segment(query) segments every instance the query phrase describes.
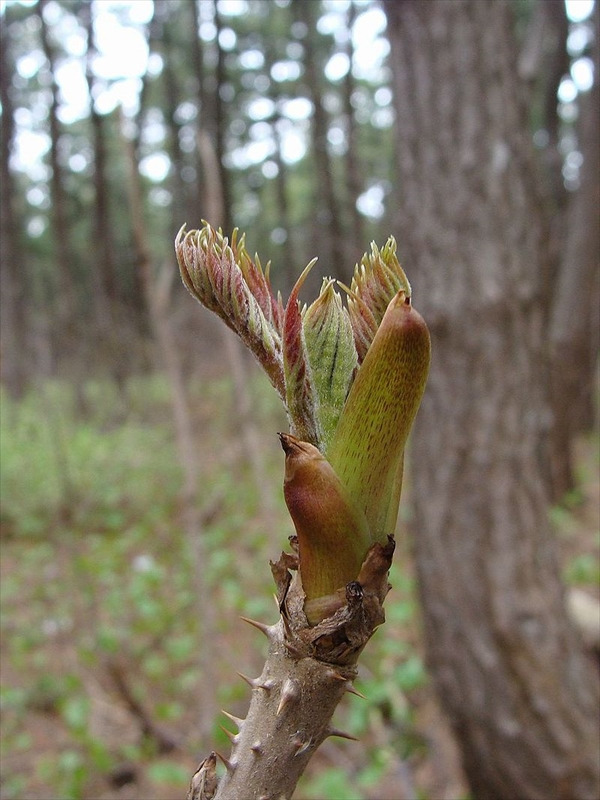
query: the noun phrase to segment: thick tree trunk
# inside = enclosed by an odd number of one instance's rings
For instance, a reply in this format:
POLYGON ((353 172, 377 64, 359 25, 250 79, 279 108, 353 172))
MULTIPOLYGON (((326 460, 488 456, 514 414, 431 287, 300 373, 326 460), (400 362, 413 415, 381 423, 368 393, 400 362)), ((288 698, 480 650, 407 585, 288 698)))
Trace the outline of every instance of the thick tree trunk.
POLYGON ((547 433, 547 333, 544 303, 546 256, 545 210, 539 201, 526 117, 520 97, 510 5, 502 0, 491 2, 390 0, 386 3, 398 113, 397 130, 404 201, 399 222, 401 255, 412 272, 415 300, 431 328, 433 359, 429 382, 414 436, 415 543, 429 667, 461 747, 465 769, 475 797, 532 800, 598 798, 598 681, 567 621, 554 544, 549 530, 541 458, 547 433))

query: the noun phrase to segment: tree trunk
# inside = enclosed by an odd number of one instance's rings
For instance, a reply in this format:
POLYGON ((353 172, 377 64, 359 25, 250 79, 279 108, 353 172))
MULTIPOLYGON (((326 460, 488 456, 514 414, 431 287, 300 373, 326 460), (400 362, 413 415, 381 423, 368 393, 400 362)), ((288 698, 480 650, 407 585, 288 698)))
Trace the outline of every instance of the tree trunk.
POLYGON ((177 34, 174 30, 174 23, 179 10, 166 0, 160 2, 155 2, 155 12, 162 24, 161 41, 164 64, 162 77, 163 96, 161 105, 164 110, 168 133, 166 147, 171 163, 170 185, 173 197, 171 205, 171 230, 177 230, 181 224, 181 220, 187 218, 191 200, 190 191, 183 178, 185 159, 180 143, 181 125, 177 118, 177 112, 182 94, 176 67, 176 57, 182 48, 182 43, 177 40, 177 34))
POLYGON ((181 498, 182 510, 182 524, 194 562, 195 602, 201 647, 198 654, 198 675, 204 689, 204 702, 200 708, 199 731, 203 740, 209 735, 217 709, 215 692, 211 692, 217 684, 214 663, 214 644, 216 637, 214 610, 211 602, 205 567, 207 557, 205 540, 202 534, 202 514, 199 504, 199 484, 201 469, 193 431, 193 421, 183 373, 180 354, 171 324, 168 308, 173 271, 168 263, 164 264, 157 280, 153 276, 152 258, 147 245, 148 239, 143 215, 141 182, 133 143, 122 137, 129 168, 129 203, 136 259, 152 332, 158 346, 169 385, 177 452, 183 478, 181 498))
POLYGON ((92 270, 92 288, 95 307, 100 330, 104 332, 111 327, 113 307, 117 299, 117 289, 113 235, 113 230, 110 218, 110 196, 107 175, 107 162, 105 118, 97 112, 94 102, 94 91, 95 81, 92 65, 96 51, 94 31, 91 8, 91 4, 82 4, 79 12, 87 32, 88 45, 86 57, 86 75, 90 104, 90 119, 93 133, 94 171, 93 179, 95 196, 94 211, 94 233, 93 244, 97 254, 95 266, 92 270))
MULTIPOLYGON (((354 50, 351 35, 348 35, 345 51, 349 59, 349 68, 344 80, 342 89, 347 141, 347 148, 345 156, 346 188, 349 221, 351 228, 348 232, 348 241, 346 262, 348 274, 343 276, 344 280, 351 280, 353 265, 360 260, 365 246, 364 219, 358 209, 356 202, 362 190, 363 182, 360 163, 359 132, 352 101, 352 97, 356 88, 356 82, 352 72, 352 65, 354 50)), ((350 4, 347 14, 347 21, 348 31, 351 31, 357 15, 357 10, 355 4, 350 4)))
MULTIPOLYGON (((209 94, 206 89, 206 71, 204 63, 204 45, 199 33, 200 23, 200 16, 197 0, 188 4, 191 13, 192 35, 190 39, 190 59, 193 69, 196 83, 197 131, 205 131, 210 137, 210 132, 207 125, 207 121, 210 114, 209 109, 209 94)), ((204 197, 204 186, 206 178, 200 149, 198 146, 195 152, 196 184, 195 188, 193 224, 198 224, 200 220, 207 218, 206 204, 204 197)))
POLYGON ((50 187, 52 203, 52 222, 55 252, 55 262, 58 276, 57 295, 58 318, 63 322, 72 321, 75 303, 75 292, 72 272, 74 261, 71 249, 67 215, 67 198, 64 186, 62 168, 60 161, 60 127, 58 118, 59 92, 55 77, 55 56, 54 49, 49 37, 43 11, 48 0, 38 0, 37 11, 40 21, 40 34, 43 51, 48 62, 51 78, 51 104, 48 115, 51 142, 50 147, 50 158, 51 172, 50 187))
POLYGON ((12 396, 18 397, 25 391, 27 354, 25 304, 26 266, 21 250, 15 202, 17 195, 14 178, 10 168, 10 158, 15 136, 13 113, 14 109, 10 89, 10 77, 13 71, 8 44, 6 17, 0 27, 0 99, 2 104, 0 166, 0 272, 2 288, 0 295, 1 356, 0 363, 0 374, 2 382, 12 396))
MULTIPOLYGON (((552 400, 553 426, 551 444, 551 471, 553 500, 558 501, 576 485, 573 466, 572 444, 575 434, 592 429, 595 421, 596 366, 598 354, 600 322, 598 308, 598 290, 600 286, 600 232, 597 216, 600 205, 600 141, 598 121, 600 117, 600 84, 597 78, 590 92, 579 98, 580 115, 578 123, 579 151, 584 158, 580 172, 580 186, 571 197, 565 216, 566 221, 560 271, 556 281, 555 301, 552 308, 551 340, 552 348, 552 400)), ((594 53, 595 73, 598 77, 598 43, 596 38, 594 53)))
POLYGON ((311 42, 318 34, 316 30, 316 15, 317 5, 299 0, 294 0, 292 8, 297 19, 306 25, 308 32, 304 44, 303 64, 305 73, 305 89, 313 105, 311 131, 316 193, 313 227, 316 242, 315 251, 323 254, 323 261, 327 271, 333 275, 340 275, 345 261, 345 255, 339 204, 335 190, 333 168, 328 148, 328 118, 321 91, 321 71, 317 62, 317 54, 311 47, 311 42))
POLYGON ((415 545, 428 661, 438 692, 458 739, 468 780, 477 799, 598 798, 598 682, 567 620, 554 543, 549 530, 540 455, 547 435, 547 325, 543 299, 547 233, 544 205, 540 203, 525 111, 516 69, 517 56, 510 6, 504 2, 386 0, 398 118, 397 128, 403 196, 400 251, 414 278, 415 301, 431 328, 433 359, 429 382, 414 434, 415 545))
POLYGON ((213 0, 214 6, 214 21, 216 29, 217 58, 216 69, 216 78, 217 88, 214 96, 215 112, 215 148, 217 155, 219 171, 219 178, 223 200, 223 216, 219 223, 225 231, 230 232, 233 228, 231 217, 231 192, 229 178, 224 159, 226 152, 226 129, 227 121, 226 106, 223 97, 223 93, 227 78, 226 55, 219 42, 219 36, 223 27, 216 0, 213 0))

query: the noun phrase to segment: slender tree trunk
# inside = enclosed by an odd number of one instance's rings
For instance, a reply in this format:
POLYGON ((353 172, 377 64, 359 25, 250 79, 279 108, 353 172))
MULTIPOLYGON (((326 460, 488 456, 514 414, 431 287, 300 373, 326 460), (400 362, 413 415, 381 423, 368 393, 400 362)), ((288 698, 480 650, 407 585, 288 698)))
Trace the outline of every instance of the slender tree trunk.
POLYGON ((227 120, 226 107, 222 92, 226 82, 226 74, 225 53, 219 43, 219 35, 222 29, 222 24, 216 0, 214 0, 214 18, 217 34, 216 38, 217 48, 216 80, 217 86, 214 99, 215 107, 215 146, 223 203, 221 224, 224 231, 231 231, 233 227, 231 216, 231 193, 228 174, 224 161, 226 150, 226 128, 227 120))
POLYGON ((545 210, 539 200, 527 121, 516 70, 517 56, 510 5, 502 0, 490 2, 386 0, 398 116, 397 124, 403 197, 400 252, 414 279, 415 300, 431 328, 433 359, 428 388, 417 422, 414 439, 415 546, 429 667, 460 744, 467 776, 477 800, 598 798, 598 682, 566 617, 554 543, 549 530, 540 455, 547 435, 547 332, 543 287, 547 236, 545 210))
POLYGON ((200 708, 199 731, 203 739, 209 735, 217 709, 214 687, 217 683, 214 664, 215 623, 213 605, 207 583, 206 563, 207 559, 205 541, 202 535, 202 514, 200 509, 198 488, 201 472, 180 356, 168 315, 168 301, 173 273, 172 265, 164 265, 157 282, 152 275, 152 260, 146 244, 147 239, 143 215, 141 186, 133 144, 124 139, 129 164, 129 199, 137 263, 153 334, 158 345, 171 390, 171 400, 177 450, 183 476, 182 499, 182 524, 194 561, 194 573, 196 601, 196 616, 198 621, 200 646, 198 654, 198 669, 203 688, 203 702, 200 708))
MULTIPOLYGON (((358 127, 355 116, 352 97, 356 88, 356 82, 352 73, 353 45, 350 34, 346 46, 346 53, 349 59, 350 65, 343 83, 343 98, 347 140, 347 149, 345 157, 346 175, 346 188, 348 211, 348 217, 350 224, 346 261, 348 274, 344 276, 344 280, 351 278, 351 271, 353 266, 361 257, 365 247, 364 220, 357 207, 356 202, 362 190, 362 179, 359 154, 358 127)), ((347 19, 348 30, 351 31, 357 14, 355 5, 351 3, 348 10, 347 19)))
POLYGON ((167 149, 171 162, 171 170, 170 181, 173 197, 171 205, 171 229, 176 230, 181 224, 181 220, 187 216, 191 198, 189 189, 183 179, 183 171, 185 164, 184 154, 181 148, 180 141, 181 125, 177 118, 177 111, 181 96, 180 84, 175 67, 176 55, 182 44, 174 39, 173 32, 173 23, 176 19, 171 16, 174 5, 166 0, 161 0, 155 7, 162 23, 161 41, 164 64, 163 73, 163 106, 168 126, 167 149))
MULTIPOLYGON (((572 448, 574 436, 578 433, 591 430, 596 420, 596 369, 600 339, 600 315, 598 309, 598 291, 600 287, 600 231, 597 215, 600 204, 600 138, 598 121, 600 117, 600 83, 598 79, 598 41, 596 37, 594 52, 596 80, 590 92, 579 98, 580 113, 578 129, 579 151, 584 158, 580 172, 580 186, 570 198, 565 215, 565 234, 552 311, 551 337, 552 349, 552 401, 553 423, 551 451, 552 495, 556 502, 576 486, 572 448)), ((595 9, 595 30, 598 37, 598 13, 595 9)))
MULTIPOLYGON (((284 254, 301 252, 291 220, 288 193, 288 182, 287 167, 282 156, 283 136, 281 127, 283 120, 279 110, 280 92, 279 88, 274 80, 269 80, 268 96, 274 104, 274 111, 269 121, 272 127, 275 150, 272 157, 277 167, 277 174, 272 182, 276 199, 277 223, 286 231, 286 241, 280 249, 282 273, 280 277, 278 287, 286 297, 289 294, 297 278, 298 265, 293 258, 285 257, 284 254)), ((279 58, 273 42, 266 37, 263 46, 265 57, 264 71, 269 75, 273 65, 279 58)))
POLYGON ((59 319, 63 322, 72 321, 75 308, 75 291, 72 273, 74 260, 71 249, 67 210, 67 197, 64 187, 63 173, 60 161, 60 126, 58 118, 59 98, 59 90, 55 78, 55 55, 44 17, 44 9, 49 0, 38 0, 37 11, 40 21, 40 35, 43 50, 48 63, 51 76, 51 105, 49 110, 50 148, 50 160, 51 172, 50 187, 52 202, 52 222, 57 274, 57 305, 59 319))
POLYGON ((92 270, 93 296, 99 325, 101 330, 111 327, 113 307, 117 299, 117 288, 112 224, 110 218, 110 196, 107 175, 107 162, 105 118, 96 111, 94 100, 94 90, 95 82, 92 65, 96 51, 91 4, 82 4, 79 11, 87 32, 88 42, 86 66, 86 75, 90 104, 90 118, 93 135, 94 165, 94 174, 93 178, 95 195, 93 224, 94 228, 93 245, 97 253, 94 266, 92 270))
POLYGON ((323 261, 331 274, 339 274, 345 262, 345 256, 339 204, 335 190, 333 168, 328 148, 328 120, 321 91, 321 77, 319 73, 316 53, 311 48, 311 41, 316 35, 316 4, 307 3, 302 0, 294 0, 293 7, 296 17, 306 25, 309 32, 305 40, 303 62, 305 73, 305 88, 313 104, 313 113, 311 129, 316 191, 314 219, 315 240, 318 244, 316 251, 323 254, 323 261))
MULTIPOLYGON (((206 71, 204 63, 204 46, 199 33, 200 21, 199 9, 197 0, 193 0, 188 4, 191 12, 192 34, 190 41, 190 56, 193 67, 197 87, 196 96, 197 118, 197 131, 204 130, 210 135, 206 123, 208 115, 208 94, 206 90, 206 71)), ((208 218, 204 194, 205 173, 200 147, 196 147, 196 189, 194 201, 194 207, 195 213, 194 224, 199 224, 200 220, 208 218)))
POLYGON ((3 384, 14 397, 19 397, 25 389, 28 348, 25 311, 26 265, 21 249, 15 204, 17 193, 14 179, 10 166, 10 158, 15 136, 12 98, 10 90, 10 76, 12 72, 8 38, 6 32, 7 18, 0 26, 0 99, 2 104, 0 166, 0 279, 2 286, 0 297, 0 340, 1 344, 0 359, 0 376, 3 384))

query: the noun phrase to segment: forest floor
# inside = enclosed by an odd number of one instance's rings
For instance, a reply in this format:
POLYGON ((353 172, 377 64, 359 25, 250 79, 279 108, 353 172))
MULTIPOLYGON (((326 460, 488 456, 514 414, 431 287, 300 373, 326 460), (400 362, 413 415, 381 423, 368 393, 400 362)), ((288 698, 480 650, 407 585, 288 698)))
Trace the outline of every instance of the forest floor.
MULTIPOLYGON (((15 404, 3 397, 1 413, 1 694, 1 800, 169 800, 184 797, 197 762, 213 747, 226 754, 230 743, 218 725, 230 726, 219 708, 243 717, 249 692, 235 671, 258 675, 264 654, 262 641, 238 619, 242 615, 275 621, 268 559, 276 557, 291 531, 280 491, 282 460, 274 432, 286 425, 271 393, 261 384, 251 385, 253 424, 262 435, 258 477, 256 458, 250 459, 238 430, 231 384, 221 379, 193 387, 194 422, 200 456, 202 487, 199 498, 208 596, 196 597, 197 552, 182 526, 181 475, 171 433, 168 388, 159 377, 131 380, 122 390, 98 381, 75 392, 72 386, 53 384, 15 404), (209 702, 216 722, 204 740, 198 734, 199 702, 209 702), (201 618, 213 612, 216 625, 210 641, 203 637, 201 618), (214 674, 208 686, 199 669, 208 654, 214 674)), ((296 793, 297 800, 457 800, 468 797, 454 740, 437 704, 425 666, 410 546, 400 534, 385 624, 363 654, 357 686, 367 700, 350 695, 336 714, 336 724, 359 737, 360 742, 327 741, 316 754, 296 793)), ((598 597, 600 490, 597 436, 578 441, 577 460, 580 490, 550 513, 566 585, 598 597)), ((410 528, 410 476, 401 511, 400 531, 410 528)))

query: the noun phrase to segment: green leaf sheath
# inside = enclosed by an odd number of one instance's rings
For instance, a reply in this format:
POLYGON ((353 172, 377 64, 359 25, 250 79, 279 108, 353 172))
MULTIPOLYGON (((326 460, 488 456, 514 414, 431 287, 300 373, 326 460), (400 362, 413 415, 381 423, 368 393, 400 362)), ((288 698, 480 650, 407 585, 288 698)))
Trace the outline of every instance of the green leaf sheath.
POLYGON ((373 541, 384 543, 388 534, 393 534, 397 516, 401 485, 404 448, 424 391, 430 363, 430 336, 424 320, 411 305, 403 289, 390 302, 374 339, 357 373, 327 453, 328 460, 352 497, 358 500, 367 518, 373 541))

